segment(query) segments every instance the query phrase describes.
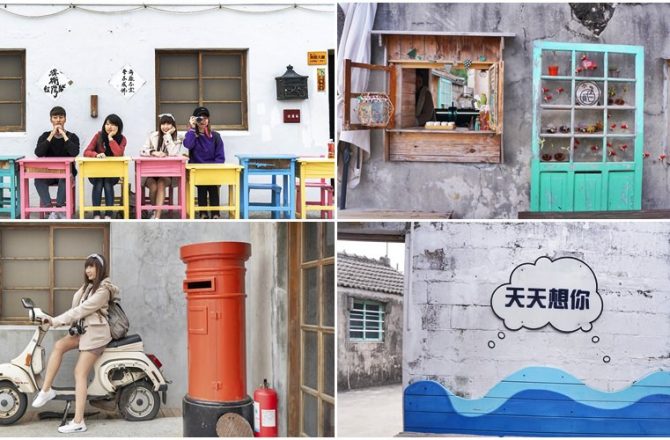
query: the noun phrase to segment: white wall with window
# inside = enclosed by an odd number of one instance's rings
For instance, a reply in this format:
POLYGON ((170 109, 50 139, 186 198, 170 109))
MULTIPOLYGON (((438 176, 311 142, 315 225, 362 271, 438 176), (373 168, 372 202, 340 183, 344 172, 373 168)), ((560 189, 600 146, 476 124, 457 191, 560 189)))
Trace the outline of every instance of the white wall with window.
POLYGON ((221 133, 225 146, 226 163, 237 163, 236 154, 265 153, 288 153, 306 156, 326 155, 329 136, 328 91, 317 92, 317 69, 328 66, 308 66, 308 51, 325 51, 335 48, 334 31, 335 5, 306 4, 226 5, 206 0, 194 6, 146 6, 142 3, 97 2, 95 6, 83 3, 46 5, 9 5, 0 9, 0 55, 11 51, 15 56, 0 56, 0 101, 8 103, 0 105, 0 149, 3 154, 18 154, 33 158, 36 141, 41 133, 50 129, 49 110, 57 104, 67 110, 66 128, 79 136, 83 149, 101 127, 107 114, 116 113, 122 118, 127 142, 127 156, 137 156, 149 133, 156 129, 157 115, 164 111, 174 112, 181 131, 186 128, 187 118, 196 106, 203 105, 210 109, 213 123, 221 133), (289 63, 300 75, 308 75, 308 100, 277 101, 275 78, 284 74, 289 63), (110 84, 110 78, 128 64, 146 81, 132 97, 124 96, 110 84), (53 68, 62 71, 69 80, 64 91, 55 99, 44 91, 40 79, 53 68), (301 123, 283 123, 283 109, 301 109, 301 123), (91 117, 91 95, 98 95, 98 117, 91 117), (19 112, 25 105, 25 121, 19 112))

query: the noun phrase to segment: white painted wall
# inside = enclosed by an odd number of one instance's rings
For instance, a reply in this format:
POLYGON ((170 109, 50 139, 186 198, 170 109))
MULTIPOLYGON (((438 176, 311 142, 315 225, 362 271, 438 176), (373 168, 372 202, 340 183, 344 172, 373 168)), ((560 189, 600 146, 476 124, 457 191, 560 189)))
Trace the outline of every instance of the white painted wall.
POLYGON ((405 301, 403 385, 422 379, 437 380, 456 393, 468 397, 481 397, 504 377, 527 366, 551 366, 564 369, 598 389, 613 391, 623 388, 653 371, 670 368, 670 225, 658 222, 616 223, 563 222, 553 223, 534 222, 530 223, 417 223, 411 230, 408 246, 408 270, 409 288, 405 301), (591 332, 560 333, 552 329, 508 331, 490 309, 490 297, 497 286, 508 282, 510 274, 517 265, 534 261, 542 255, 553 259, 569 256, 584 260, 595 273, 604 307, 601 317, 595 321, 591 332), (495 349, 488 348, 488 341, 495 341, 495 349), (601 339, 596 345, 591 341, 594 335, 601 339), (607 354, 612 360, 607 364, 602 361, 607 354), (500 331, 505 333, 505 339, 497 338, 500 331))
POLYGON ((75 8, 56 15, 38 18, 24 18, 6 11, 34 16, 54 13, 64 10, 64 6, 8 6, 7 10, 0 8, 0 49, 26 49, 26 133, 0 133, 0 151, 4 154, 21 154, 34 158, 34 148, 39 135, 50 128, 48 111, 55 105, 62 105, 68 112, 67 128, 79 135, 83 150, 109 113, 117 113, 124 120, 124 133, 128 140, 127 155, 136 157, 149 132, 155 128, 155 49, 248 48, 248 131, 221 132, 225 145, 226 163, 238 163, 234 154, 279 153, 315 156, 326 154, 329 135, 327 92, 316 92, 316 70, 318 66, 307 66, 307 52, 334 49, 334 6, 325 4, 298 7, 275 5, 224 8, 195 13, 184 12, 212 7, 161 7, 165 12, 152 9, 118 12, 132 7, 89 6, 96 13, 75 8), (309 75, 309 100, 277 101, 276 96, 275 77, 283 75, 289 63, 298 74, 309 75), (147 82, 129 101, 108 84, 109 79, 125 64, 130 64, 147 82), (39 78, 52 67, 57 67, 75 83, 55 101, 41 90, 37 83, 39 78), (284 124, 282 109, 297 108, 301 110, 301 124, 284 124), (91 119, 89 108, 90 95, 99 95, 99 117, 91 119))

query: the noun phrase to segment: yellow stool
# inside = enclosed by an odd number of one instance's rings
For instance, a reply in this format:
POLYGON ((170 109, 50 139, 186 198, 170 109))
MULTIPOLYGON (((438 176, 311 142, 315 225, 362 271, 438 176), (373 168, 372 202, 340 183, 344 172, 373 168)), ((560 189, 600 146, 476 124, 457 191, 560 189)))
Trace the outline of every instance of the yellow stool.
POLYGON ((187 214, 190 219, 195 219, 196 212, 205 211, 228 211, 236 219, 240 219, 240 175, 243 168, 242 166, 230 164, 187 164, 186 169, 187 183, 186 188, 187 214), (197 191, 195 186, 221 186, 226 184, 229 190, 228 201, 228 205, 222 206, 196 206, 195 202, 197 191))
POLYGON ((299 188, 300 200, 299 213, 301 219, 307 219, 307 210, 326 211, 334 211, 334 206, 331 199, 327 203, 322 197, 320 202, 312 202, 308 203, 306 195, 307 180, 335 179, 335 163, 334 159, 324 158, 297 158, 298 163, 297 176, 300 180, 300 190, 299 188))
POLYGON ((99 158, 77 157, 76 162, 78 166, 79 211, 79 218, 84 219, 85 212, 92 211, 123 211, 124 220, 129 218, 129 185, 124 182, 130 182, 128 174, 129 164, 131 160, 129 157, 113 157, 99 158), (109 207, 103 206, 85 206, 84 191, 84 178, 120 178, 122 190, 122 195, 121 206, 113 206, 109 207))

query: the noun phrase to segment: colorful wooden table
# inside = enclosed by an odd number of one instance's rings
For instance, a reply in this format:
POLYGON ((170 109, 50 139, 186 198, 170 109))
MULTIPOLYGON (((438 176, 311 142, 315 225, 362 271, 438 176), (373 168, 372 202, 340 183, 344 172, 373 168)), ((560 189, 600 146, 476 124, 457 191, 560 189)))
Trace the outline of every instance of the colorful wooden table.
POLYGON ((18 161, 25 156, 0 156, 0 213, 8 213, 11 219, 20 218, 20 196, 19 173, 19 166, 18 161), (5 198, 5 190, 8 190, 8 196, 5 198))
MULTIPOLYGON (((134 158, 135 168, 136 218, 141 219, 142 210, 172 210, 179 211, 181 219, 185 219, 187 215, 186 200, 186 170, 185 166, 188 160, 185 156, 177 156, 175 157, 142 157, 134 158), (150 200, 148 205, 142 205, 144 190, 142 184, 142 179, 147 177, 170 177, 179 179, 177 204, 170 205, 154 206, 150 200)), ((171 192, 171 187, 167 189, 171 192)))
POLYGON ((122 211, 124 220, 129 218, 129 207, 128 170, 131 159, 128 157, 113 157, 99 158, 77 157, 76 160, 79 170, 78 176, 79 196, 79 215, 80 219, 84 219, 85 213, 91 211, 122 211), (122 197, 120 206, 86 206, 84 194, 84 178, 119 178, 122 183, 122 197))
POLYGON ((249 219, 249 211, 271 211, 273 218, 279 218, 280 214, 285 218, 295 218, 295 185, 296 163, 297 156, 281 154, 256 154, 254 155, 237 155, 239 162, 245 168, 242 174, 241 193, 242 218, 249 219), (270 203, 250 202, 250 193, 251 189, 270 189, 274 194, 270 203), (271 178, 271 183, 250 183, 251 176, 263 176, 271 178), (278 189, 283 193, 281 198, 274 196, 278 189), (281 184, 277 180, 281 180, 281 184))
POLYGON ((72 157, 43 157, 39 158, 22 159, 18 161, 20 172, 20 191, 23 196, 20 199, 20 210, 22 219, 29 219, 31 212, 43 213, 60 212, 64 213, 67 219, 72 218, 74 212, 75 200, 73 188, 74 184, 74 177, 72 171, 71 165, 76 159, 72 157), (30 179, 65 179, 66 183, 66 202, 64 207, 30 207, 29 184, 30 179))
POLYGON ((238 165, 228 164, 186 164, 186 176, 187 185, 186 190, 187 212, 190 219, 196 219, 196 212, 221 211, 225 211, 230 213, 231 218, 240 219, 240 176, 242 172, 242 167, 238 165), (224 185, 228 186, 228 205, 212 206, 196 206, 195 201, 197 194, 196 186, 221 186, 224 185))
POLYGON ((326 158, 297 158, 298 166, 298 177, 300 181, 299 187, 300 201, 300 219, 307 219, 307 214, 308 210, 320 211, 328 214, 330 219, 334 210, 332 192, 332 187, 328 181, 335 178, 335 160, 326 158), (319 202, 307 201, 307 196, 306 189, 309 187, 314 187, 320 190, 320 198, 319 202))

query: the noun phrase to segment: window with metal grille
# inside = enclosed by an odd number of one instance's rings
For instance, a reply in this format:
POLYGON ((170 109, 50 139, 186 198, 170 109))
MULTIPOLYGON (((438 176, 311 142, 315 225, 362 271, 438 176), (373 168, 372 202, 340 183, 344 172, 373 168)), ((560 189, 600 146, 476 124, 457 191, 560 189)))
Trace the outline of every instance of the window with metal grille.
POLYGON ((83 285, 84 273, 84 263, 88 255, 99 252, 109 260, 109 225, 82 225, 78 224, 42 225, 23 225, 5 224, 0 226, 0 324, 29 324, 28 316, 21 304, 21 298, 31 298, 36 306, 52 316, 56 316, 71 308, 73 295, 83 285))
POLYGON ((195 108, 201 106, 207 107, 210 112, 210 123, 212 128, 220 130, 244 130, 248 129, 247 106, 247 94, 246 49, 234 50, 156 50, 156 114, 171 113, 180 128, 186 125, 195 108))
POLYGON ((383 340, 384 314, 384 304, 380 302, 363 300, 354 300, 352 309, 349 314, 349 339, 352 341, 368 341, 379 342, 383 340))
POLYGON ((25 131, 25 50, 14 51, 0 51, 0 132, 17 131, 25 131))

